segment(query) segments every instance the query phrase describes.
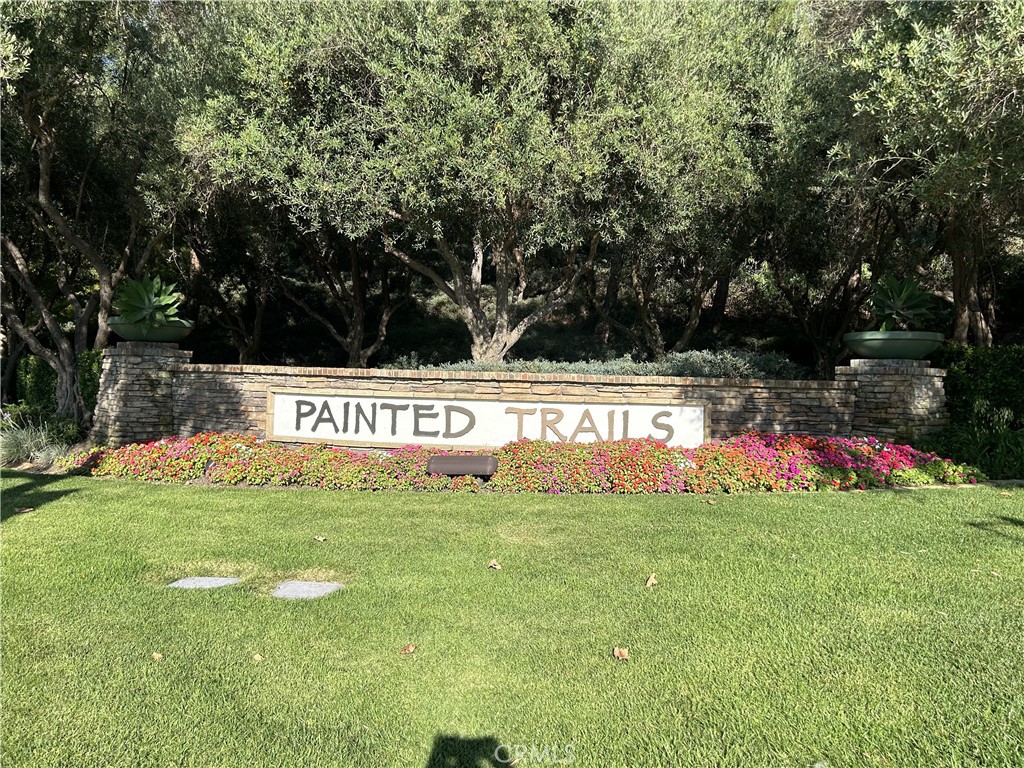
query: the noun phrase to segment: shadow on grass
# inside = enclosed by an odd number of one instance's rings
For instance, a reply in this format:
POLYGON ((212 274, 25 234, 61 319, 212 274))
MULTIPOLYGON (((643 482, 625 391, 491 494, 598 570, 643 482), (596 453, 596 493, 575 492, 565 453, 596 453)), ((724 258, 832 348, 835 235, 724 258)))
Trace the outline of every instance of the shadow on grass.
POLYGON ((425 768, 497 768, 505 766, 508 762, 502 762, 500 758, 504 753, 495 737, 465 738, 456 735, 439 734, 435 738, 432 750, 425 768))
POLYGON ((1017 543, 1024 544, 1024 520, 1009 516, 1001 515, 991 520, 966 522, 966 525, 979 530, 994 534, 1017 543))
POLYGON ((46 490, 47 486, 65 479, 65 475, 52 475, 18 472, 4 472, 5 479, 21 481, 4 488, 0 510, 0 522, 6 521, 14 516, 37 509, 47 503, 77 492, 73 487, 60 490, 46 490))

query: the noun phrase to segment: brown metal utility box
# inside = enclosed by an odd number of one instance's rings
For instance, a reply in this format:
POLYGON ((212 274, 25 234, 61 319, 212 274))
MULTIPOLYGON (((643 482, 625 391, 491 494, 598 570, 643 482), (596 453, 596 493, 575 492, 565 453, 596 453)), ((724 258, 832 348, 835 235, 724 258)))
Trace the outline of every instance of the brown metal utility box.
POLYGON ((431 457, 427 462, 426 473, 431 474, 454 476, 471 476, 488 478, 497 471, 497 458, 490 455, 441 455, 431 457))

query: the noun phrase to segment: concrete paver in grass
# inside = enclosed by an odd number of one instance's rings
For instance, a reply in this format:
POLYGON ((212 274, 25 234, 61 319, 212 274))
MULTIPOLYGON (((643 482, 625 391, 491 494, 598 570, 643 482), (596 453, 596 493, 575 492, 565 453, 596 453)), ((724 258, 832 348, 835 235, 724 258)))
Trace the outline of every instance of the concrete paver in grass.
POLYGON ((167 586, 173 588, 192 589, 211 589, 225 586, 240 583, 240 578, 191 576, 177 580, 167 586))
POLYGON ((279 583, 272 596, 288 599, 312 599, 321 597, 343 588, 342 583, 332 582, 290 581, 279 583))

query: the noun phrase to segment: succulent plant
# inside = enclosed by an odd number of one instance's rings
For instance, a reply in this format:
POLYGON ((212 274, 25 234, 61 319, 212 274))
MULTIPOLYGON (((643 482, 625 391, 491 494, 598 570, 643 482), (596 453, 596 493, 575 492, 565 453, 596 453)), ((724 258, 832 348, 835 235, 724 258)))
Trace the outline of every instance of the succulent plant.
POLYGON ((183 296, 176 292, 176 284, 163 282, 159 276, 151 277, 147 275, 140 280, 125 278, 120 285, 113 306, 125 321, 152 328, 171 324, 192 326, 190 321, 177 317, 183 296))
POLYGON ((873 315, 882 321, 881 331, 890 331, 899 325, 914 326, 923 321, 931 319, 932 315, 931 309, 934 303, 934 296, 924 289, 916 279, 910 277, 900 280, 890 276, 885 276, 879 282, 871 301, 873 315))

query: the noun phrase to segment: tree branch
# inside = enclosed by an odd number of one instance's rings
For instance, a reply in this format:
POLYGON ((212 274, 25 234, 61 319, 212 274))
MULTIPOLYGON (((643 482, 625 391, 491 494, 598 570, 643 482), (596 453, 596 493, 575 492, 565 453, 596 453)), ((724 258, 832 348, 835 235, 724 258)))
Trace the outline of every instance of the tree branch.
POLYGON ((459 301, 451 285, 440 276, 436 271, 413 258, 397 247, 392 237, 386 233, 382 233, 382 238, 385 251, 394 256, 409 268, 426 277, 447 297, 458 305, 459 301))
POLYGON ((335 325, 325 316, 315 310, 306 302, 290 290, 284 278, 278 276, 278 281, 281 286, 283 291, 288 298, 299 306, 313 318, 323 325, 337 342, 348 352, 349 348, 348 340, 340 334, 335 325))
MULTIPOLYGON (((3 267, 14 276, 32 303, 58 348, 63 344, 67 346, 68 342, 54 315, 31 280, 31 275, 23 255, 18 247, 4 234, 0 234, 0 242, 11 258, 3 260, 3 267)), ((31 345, 28 330, 22 322, 20 327, 28 334, 22 337, 31 345)), ((10 304, 10 311, 17 318, 16 310, 10 304)), ((42 356, 33 346, 33 352, 42 356)))

